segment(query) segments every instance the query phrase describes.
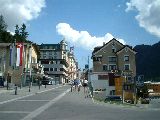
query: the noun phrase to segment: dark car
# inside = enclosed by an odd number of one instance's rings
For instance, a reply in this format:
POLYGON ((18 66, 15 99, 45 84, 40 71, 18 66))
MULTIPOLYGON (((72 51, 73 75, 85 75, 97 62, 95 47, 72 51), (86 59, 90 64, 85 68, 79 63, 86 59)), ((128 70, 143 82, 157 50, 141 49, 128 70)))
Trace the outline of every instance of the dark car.
POLYGON ((122 101, 121 97, 119 96, 107 96, 105 100, 106 101, 122 101))
POLYGON ((42 80, 41 83, 43 85, 48 85, 49 84, 49 80, 42 80))

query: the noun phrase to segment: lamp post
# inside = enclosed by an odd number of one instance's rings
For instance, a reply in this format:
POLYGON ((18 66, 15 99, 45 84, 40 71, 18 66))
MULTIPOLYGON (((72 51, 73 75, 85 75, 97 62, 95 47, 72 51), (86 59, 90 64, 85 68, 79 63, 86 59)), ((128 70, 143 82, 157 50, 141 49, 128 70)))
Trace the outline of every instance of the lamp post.
POLYGON ((8 71, 7 78, 7 91, 9 88, 9 83, 8 85, 9 79, 9 73, 8 71))

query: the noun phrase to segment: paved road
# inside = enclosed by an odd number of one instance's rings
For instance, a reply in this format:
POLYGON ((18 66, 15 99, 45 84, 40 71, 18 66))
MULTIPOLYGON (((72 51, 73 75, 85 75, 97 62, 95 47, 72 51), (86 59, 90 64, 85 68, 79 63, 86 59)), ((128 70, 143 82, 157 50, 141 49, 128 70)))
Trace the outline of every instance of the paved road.
POLYGON ((57 87, 54 89, 47 92, 44 92, 36 94, 14 101, 8 102, 9 103, 0 104, 0 120, 119 120, 159 120, 160 117, 159 110, 153 109, 147 109, 127 106, 120 106, 101 103, 93 101, 91 98, 85 98, 82 90, 79 92, 76 91, 70 92, 69 86, 66 85, 61 87, 61 86, 57 87))

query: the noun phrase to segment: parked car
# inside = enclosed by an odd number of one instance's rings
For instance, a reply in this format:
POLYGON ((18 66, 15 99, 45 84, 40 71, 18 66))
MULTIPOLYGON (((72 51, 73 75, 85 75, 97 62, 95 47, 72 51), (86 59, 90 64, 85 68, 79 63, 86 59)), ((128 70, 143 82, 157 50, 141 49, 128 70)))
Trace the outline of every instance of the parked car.
POLYGON ((53 83, 53 81, 49 80, 42 80, 41 83, 43 85, 52 85, 53 83))
POLYGON ((126 104, 127 103, 133 104, 135 102, 131 100, 125 100, 126 104))
POLYGON ((122 101, 122 100, 121 96, 107 96, 105 100, 106 101, 122 101))
POLYGON ((150 102, 150 98, 142 98, 141 100, 141 104, 149 104, 150 102))

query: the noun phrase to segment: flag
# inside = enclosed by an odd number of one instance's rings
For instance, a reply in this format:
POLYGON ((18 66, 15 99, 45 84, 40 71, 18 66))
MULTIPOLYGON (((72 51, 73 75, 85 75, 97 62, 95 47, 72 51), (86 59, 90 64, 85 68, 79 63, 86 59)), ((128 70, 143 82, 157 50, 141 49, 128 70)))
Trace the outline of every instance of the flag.
POLYGON ((16 66, 22 66, 23 56, 23 43, 17 43, 17 47, 16 45, 17 49, 17 55, 16 66))
POLYGON ((70 52, 73 53, 74 51, 74 46, 72 47, 70 47, 70 52))
POLYGON ((12 43, 10 46, 10 58, 9 65, 13 67, 14 67, 15 63, 15 59, 16 47, 15 43, 12 43))

